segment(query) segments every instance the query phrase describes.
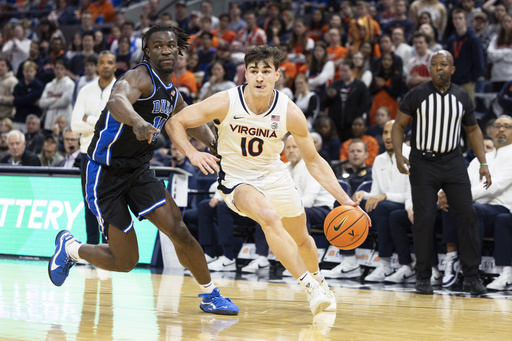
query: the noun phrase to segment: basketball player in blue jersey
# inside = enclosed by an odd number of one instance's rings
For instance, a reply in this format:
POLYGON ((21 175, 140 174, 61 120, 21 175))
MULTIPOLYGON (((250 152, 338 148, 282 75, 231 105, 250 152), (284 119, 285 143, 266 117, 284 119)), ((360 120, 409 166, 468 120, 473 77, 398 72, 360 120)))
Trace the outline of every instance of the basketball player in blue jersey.
MULTIPOLYGON (((149 162, 152 157, 156 138, 164 124, 173 112, 179 112, 187 105, 170 80, 179 51, 187 49, 188 36, 179 29, 165 25, 155 25, 144 35, 144 61, 120 77, 114 85, 110 98, 96 125, 94 137, 89 146, 86 174, 87 201, 92 212, 97 216, 102 233, 107 237, 108 245, 93 245, 80 243, 67 231, 62 231, 57 235, 55 253, 49 263, 48 271, 51 281, 58 286, 62 285, 67 277, 70 269, 78 260, 83 259, 95 266, 106 270, 126 272, 131 271, 138 262, 138 247, 136 235, 128 208, 140 219, 148 219, 172 240, 181 264, 191 271, 203 291, 200 307, 205 312, 237 316, 239 308, 228 299, 221 296, 219 290, 212 282, 202 248, 191 235, 181 219, 181 213, 172 198, 150 168, 149 162)), ((210 129, 205 124, 187 131, 195 138, 210 146, 214 146, 215 139, 210 129)))
POLYGON ((166 128, 174 144, 197 166, 205 173, 219 172, 218 187, 227 205, 237 213, 251 218, 261 225, 270 248, 279 260, 304 288, 310 300, 310 309, 314 313, 336 310, 336 300, 319 270, 317 249, 313 238, 308 234, 304 209, 292 179, 280 158, 283 147, 283 138, 288 131, 293 135, 310 172, 317 181, 342 204, 357 206, 341 188, 330 166, 316 151, 304 114, 293 102, 274 88, 280 74, 278 67, 282 57, 280 49, 262 45, 249 50, 245 57, 247 85, 221 92, 201 102, 186 108, 172 118, 166 128), (217 152, 219 157, 197 151, 190 143, 185 131, 213 120, 218 130, 217 152))

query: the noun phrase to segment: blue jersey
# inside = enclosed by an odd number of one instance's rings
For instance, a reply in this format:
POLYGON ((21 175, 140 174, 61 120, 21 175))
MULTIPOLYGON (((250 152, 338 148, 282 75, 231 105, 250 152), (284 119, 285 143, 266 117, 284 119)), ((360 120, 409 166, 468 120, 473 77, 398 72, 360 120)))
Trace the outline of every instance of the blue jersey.
MULTIPOLYGON (((152 159, 158 133, 154 135, 152 143, 148 144, 147 140, 141 141, 137 139, 131 126, 121 123, 114 118, 106 107, 97 122, 95 128, 94 136, 88 148, 88 157, 96 163, 106 166, 111 166, 123 168, 136 168, 152 159)), ((147 62, 142 62, 133 68, 142 67, 146 67, 153 83, 153 92, 149 97, 143 98, 139 98, 133 105, 134 110, 146 121, 150 123, 156 128, 161 130, 167 120, 171 115, 176 106, 178 98, 178 93, 172 82, 168 87, 150 67, 147 62)))

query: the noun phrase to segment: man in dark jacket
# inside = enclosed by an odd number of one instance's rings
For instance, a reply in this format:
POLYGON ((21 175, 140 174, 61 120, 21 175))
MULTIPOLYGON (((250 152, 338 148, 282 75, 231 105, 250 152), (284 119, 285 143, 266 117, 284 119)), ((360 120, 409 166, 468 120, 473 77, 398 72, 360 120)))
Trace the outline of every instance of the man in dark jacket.
POLYGON ((25 150, 25 136, 21 131, 17 130, 13 130, 8 133, 7 137, 7 141, 9 150, 9 154, 5 155, 0 161, 0 163, 7 164, 15 166, 40 166, 41 164, 39 158, 33 153, 25 150))
POLYGON ((16 108, 16 113, 13 120, 15 124, 15 128, 24 130, 27 116, 30 114, 34 114, 39 117, 41 116, 41 110, 37 104, 36 105, 42 94, 45 86, 36 78, 37 66, 33 61, 27 61, 22 65, 24 78, 15 86, 13 93, 13 103, 16 108))

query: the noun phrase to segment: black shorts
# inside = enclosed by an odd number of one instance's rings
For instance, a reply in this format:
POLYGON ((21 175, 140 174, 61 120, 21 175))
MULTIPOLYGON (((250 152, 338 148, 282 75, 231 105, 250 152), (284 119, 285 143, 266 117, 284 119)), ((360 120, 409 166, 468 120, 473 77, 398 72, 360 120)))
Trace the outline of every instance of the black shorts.
POLYGON ((107 235, 108 226, 111 225, 127 233, 133 228, 133 222, 128 207, 139 220, 144 219, 144 215, 165 204, 166 190, 164 184, 156 178, 154 171, 149 168, 149 164, 145 164, 138 168, 133 169, 117 168, 103 166, 93 161, 89 160, 86 169, 86 200, 90 209, 98 219, 100 231, 105 235, 107 235))

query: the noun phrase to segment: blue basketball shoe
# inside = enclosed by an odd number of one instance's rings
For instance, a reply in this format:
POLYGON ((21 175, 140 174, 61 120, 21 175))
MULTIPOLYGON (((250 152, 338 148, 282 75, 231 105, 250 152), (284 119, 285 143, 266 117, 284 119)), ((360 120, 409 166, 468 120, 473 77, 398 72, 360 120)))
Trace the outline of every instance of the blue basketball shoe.
POLYGON ((216 287, 212 293, 207 293, 199 294, 198 296, 203 298, 200 307, 204 312, 223 315, 238 315, 240 309, 228 298, 224 298, 220 293, 219 289, 216 287))
POLYGON ((66 250, 66 246, 74 242, 77 242, 81 244, 73 235, 66 230, 62 230, 57 234, 55 242, 55 252, 49 262, 48 267, 48 272, 50 279, 54 285, 59 286, 63 284, 67 277, 69 273, 70 268, 76 264, 76 261, 68 254, 66 250))

